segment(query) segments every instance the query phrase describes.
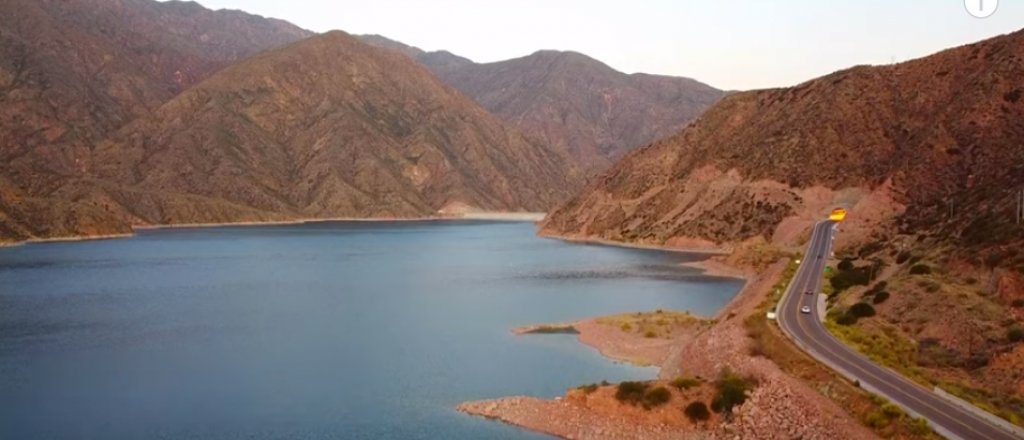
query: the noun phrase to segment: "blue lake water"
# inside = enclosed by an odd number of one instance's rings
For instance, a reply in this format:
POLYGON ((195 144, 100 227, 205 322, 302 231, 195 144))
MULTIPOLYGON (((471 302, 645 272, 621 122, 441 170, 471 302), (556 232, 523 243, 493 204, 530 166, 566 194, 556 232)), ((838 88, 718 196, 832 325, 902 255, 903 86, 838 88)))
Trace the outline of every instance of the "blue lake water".
POLYGON ((145 231, 130 239, 31 245, 0 250, 0 439, 448 439, 539 439, 550 438, 456 412, 460 401, 514 395, 554 397, 581 383, 653 378, 657 371, 614 363, 567 335, 512 336, 512 327, 659 308, 684 309, 710 316, 733 297, 742 284, 737 280, 704 277, 678 264, 694 257, 681 254, 566 243, 536 237, 532 224, 475 222, 333 223, 145 231))

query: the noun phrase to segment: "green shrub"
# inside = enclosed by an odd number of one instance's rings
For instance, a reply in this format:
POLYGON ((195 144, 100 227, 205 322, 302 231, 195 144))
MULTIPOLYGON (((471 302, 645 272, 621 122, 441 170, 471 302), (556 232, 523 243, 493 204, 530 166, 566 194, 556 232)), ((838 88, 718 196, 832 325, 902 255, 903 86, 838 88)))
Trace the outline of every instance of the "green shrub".
POLYGON ((722 378, 716 383, 716 394, 712 401, 711 409, 716 412, 730 414, 734 407, 738 406, 744 403, 747 397, 747 392, 753 388, 753 381, 739 376, 726 367, 723 371, 722 378))
POLYGON ((648 409, 666 404, 671 400, 671 392, 665 387, 660 386, 646 391, 643 397, 643 406, 648 409))
POLYGON ((932 273, 931 267, 924 264, 917 264, 912 266, 910 270, 910 275, 924 275, 932 273))
POLYGON ((855 325, 858 321, 858 317, 848 312, 843 313, 837 317, 835 322, 840 325, 846 326, 850 326, 855 325))
POLYGON ((679 377, 672 381, 671 385, 681 390, 686 390, 700 385, 704 382, 702 380, 688 376, 683 377, 679 377))
POLYGON ((619 384, 618 388, 616 392, 615 398, 621 402, 635 404, 639 402, 643 399, 645 393, 649 387, 647 383, 626 381, 619 384))
POLYGON ((611 384, 606 380, 602 380, 600 384, 602 386, 608 386, 611 384))
POLYGON ((1014 300, 1011 305, 1016 308, 1020 308, 1024 307, 1024 298, 1019 298, 1015 300, 1014 300))
POLYGON ((698 401, 694 401, 687 406, 684 410, 684 414, 693 422, 704 421, 708 420, 711 416, 709 409, 705 403, 698 401))
POLYGON ((881 291, 876 294, 872 302, 877 305, 882 303, 886 301, 886 300, 890 298, 890 292, 886 291, 881 291))
POLYGON ((858 318, 862 318, 875 316, 876 312, 874 307, 867 303, 861 302, 857 303, 850 307, 848 313, 858 318))
POLYGON ((886 417, 890 419, 897 419, 903 416, 904 414, 903 410, 898 406, 891 403, 886 404, 882 405, 881 410, 886 417))
POLYGON ((913 435, 920 437, 924 437, 931 434, 932 430, 926 419, 921 418, 913 418, 908 420, 906 424, 909 432, 913 435))
POLYGON ((1008 339, 1012 342, 1019 342, 1024 340, 1024 329, 1014 326, 1016 327, 1011 327, 1008 331, 1008 339))
POLYGON ((848 271, 853 269, 854 265, 851 259, 849 258, 843 258, 845 259, 841 260, 837 267, 840 271, 848 271))
POLYGON ((599 388, 598 384, 585 384, 587 385, 582 385, 577 387, 577 389, 583 391, 587 394, 590 394, 594 392, 599 388))
POLYGON ((865 419, 865 424, 870 427, 876 429, 880 429, 887 426, 889 424, 889 420, 885 416, 879 412, 875 411, 868 414, 865 419))

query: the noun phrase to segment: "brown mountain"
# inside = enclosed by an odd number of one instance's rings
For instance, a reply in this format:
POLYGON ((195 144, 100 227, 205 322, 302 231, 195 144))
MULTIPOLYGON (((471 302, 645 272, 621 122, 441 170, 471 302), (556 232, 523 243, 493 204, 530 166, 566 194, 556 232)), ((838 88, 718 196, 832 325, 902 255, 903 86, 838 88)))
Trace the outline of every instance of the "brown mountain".
MULTIPOLYGON (((841 205, 852 208, 837 237, 838 255, 848 255, 856 266, 877 260, 885 269, 869 272, 888 283, 886 296, 875 298, 879 316, 857 323, 858 330, 886 341, 891 352, 872 353, 887 361, 893 351, 908 347, 909 353, 890 367, 904 369, 902 362, 937 383, 958 384, 960 394, 1022 417, 1024 406, 1007 403, 1024 397, 1020 374, 1024 369, 1024 345, 1013 342, 1012 328, 1024 326, 1024 224, 1017 222, 1014 213, 1024 180, 1024 30, 896 65, 854 67, 789 88, 744 92, 727 96, 679 134, 632 152, 572 200, 552 212, 542 227, 542 234, 640 243, 735 248, 739 254, 772 245, 784 251, 799 250, 813 221, 826 218, 832 206, 841 205), (928 266, 910 271, 912 264, 928 266)), ((858 286, 832 298, 838 311, 875 293, 858 286)))
POLYGON ((406 53, 428 67, 438 76, 475 100, 493 113, 544 143, 569 154, 591 170, 602 170, 630 150, 679 131, 682 127, 723 96, 722 91, 688 78, 640 74, 629 75, 619 72, 596 60, 575 52, 540 51, 525 57, 494 63, 478 64, 446 52, 428 52, 378 36, 362 36, 366 42, 406 53))
POLYGON ((0 240, 85 234, 90 235, 129 232, 125 223, 110 221, 108 211, 61 198, 59 191, 84 175, 92 160, 92 151, 98 143, 130 121, 149 114, 181 92, 234 61, 313 35, 288 23, 233 11, 211 11, 191 2, 135 0, 0 0, 0 240))
POLYGON ((898 65, 851 68, 789 88, 736 93, 725 98, 678 135, 649 145, 629 155, 576 198, 557 210, 547 222, 547 232, 662 242, 674 237, 694 237, 720 243, 737 242, 759 236, 771 239, 782 219, 801 212, 811 202, 795 192, 817 187, 835 190, 855 187, 869 192, 886 187, 894 203, 908 208, 899 217, 908 228, 929 226, 942 229, 947 237, 970 236, 981 223, 969 228, 981 216, 991 214, 990 239, 965 241, 970 246, 1018 238, 1019 230, 995 226, 997 218, 1013 219, 1012 189, 1024 185, 1024 101, 1018 75, 1024 68, 1024 33, 1018 32, 898 65), (943 215, 950 199, 955 202, 952 222, 943 215))
POLYGON ((139 0, 1 0, 0 5, 0 174, 33 196, 48 196, 66 177, 79 175, 88 162, 91 148, 110 133, 139 116, 146 115, 181 92, 231 62, 310 36, 309 32, 286 23, 233 11, 210 11, 194 3, 139 0))
POLYGON ((114 207, 116 214, 135 223, 187 223, 322 217, 420 217, 466 206, 490 210, 545 210, 569 196, 575 185, 568 177, 565 159, 530 141, 404 55, 367 45, 338 30, 238 62, 188 90, 153 112, 124 127, 97 149, 90 172, 104 184, 80 185, 62 192, 63 198, 114 207))

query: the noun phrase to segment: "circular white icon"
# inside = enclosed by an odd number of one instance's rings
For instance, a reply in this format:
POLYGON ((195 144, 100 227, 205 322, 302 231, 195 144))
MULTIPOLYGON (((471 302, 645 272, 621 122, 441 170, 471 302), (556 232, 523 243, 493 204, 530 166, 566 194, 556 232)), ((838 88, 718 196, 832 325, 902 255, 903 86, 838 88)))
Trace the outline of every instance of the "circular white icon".
POLYGON ((986 18, 992 15, 996 10, 998 6, 998 0, 964 0, 965 6, 969 14, 977 18, 986 18))

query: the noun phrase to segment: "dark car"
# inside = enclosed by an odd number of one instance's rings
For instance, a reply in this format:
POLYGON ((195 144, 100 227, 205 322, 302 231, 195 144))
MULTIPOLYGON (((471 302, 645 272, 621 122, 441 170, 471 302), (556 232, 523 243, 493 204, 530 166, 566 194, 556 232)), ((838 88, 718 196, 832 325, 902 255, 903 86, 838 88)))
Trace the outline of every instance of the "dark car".
POLYGON ((809 290, 805 291, 805 294, 813 294, 813 291, 809 290))

